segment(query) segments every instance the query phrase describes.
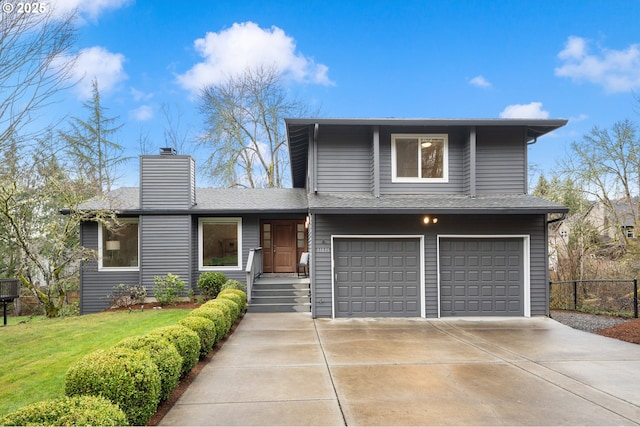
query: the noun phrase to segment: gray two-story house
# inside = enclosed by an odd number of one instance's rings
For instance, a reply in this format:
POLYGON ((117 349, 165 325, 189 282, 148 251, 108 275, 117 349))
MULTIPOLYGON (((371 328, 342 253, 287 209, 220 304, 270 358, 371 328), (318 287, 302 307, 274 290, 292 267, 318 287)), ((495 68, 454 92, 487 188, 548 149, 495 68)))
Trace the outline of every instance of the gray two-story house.
POLYGON ((88 313, 105 307, 104 296, 117 283, 141 283, 151 289, 154 275, 179 274, 194 290, 201 271, 224 271, 229 277, 252 282, 255 254, 262 259, 260 273, 295 273, 301 253, 309 252, 310 311, 313 317, 378 317, 517 316, 548 315, 548 277, 547 214, 567 212, 567 208, 527 194, 527 150, 538 138, 566 124, 566 120, 512 119, 286 119, 293 189, 208 189, 195 187, 195 162, 188 156, 173 155, 141 156, 141 187, 114 190, 106 200, 87 202, 85 209, 110 208, 118 210, 125 224, 115 234, 92 223, 82 225, 82 245, 98 249, 98 261, 85 263, 81 279, 81 310, 88 313))

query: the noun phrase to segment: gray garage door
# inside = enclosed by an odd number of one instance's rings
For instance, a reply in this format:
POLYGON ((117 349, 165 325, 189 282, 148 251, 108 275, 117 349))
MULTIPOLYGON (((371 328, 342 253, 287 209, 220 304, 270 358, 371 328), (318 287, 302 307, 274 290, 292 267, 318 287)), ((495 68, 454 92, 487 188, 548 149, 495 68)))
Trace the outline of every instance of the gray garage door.
POLYGON ((353 239, 334 239, 335 295, 335 317, 401 317, 420 316, 419 290, 420 282, 420 244, 418 239, 382 239, 357 238, 353 239))
POLYGON ((524 312, 523 240, 518 238, 472 239, 443 238, 440 242, 440 302, 441 316, 522 316, 524 312))

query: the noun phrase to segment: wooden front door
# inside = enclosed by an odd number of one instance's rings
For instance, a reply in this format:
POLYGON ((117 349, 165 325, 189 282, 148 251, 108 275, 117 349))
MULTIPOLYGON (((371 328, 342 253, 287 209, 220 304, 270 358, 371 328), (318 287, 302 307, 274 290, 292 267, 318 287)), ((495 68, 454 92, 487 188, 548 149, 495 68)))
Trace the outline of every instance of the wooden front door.
POLYGON ((300 254, 306 249, 306 232, 304 232, 304 220, 271 220, 261 222, 261 245, 263 249, 263 271, 266 273, 292 273, 296 271, 296 267, 300 254))

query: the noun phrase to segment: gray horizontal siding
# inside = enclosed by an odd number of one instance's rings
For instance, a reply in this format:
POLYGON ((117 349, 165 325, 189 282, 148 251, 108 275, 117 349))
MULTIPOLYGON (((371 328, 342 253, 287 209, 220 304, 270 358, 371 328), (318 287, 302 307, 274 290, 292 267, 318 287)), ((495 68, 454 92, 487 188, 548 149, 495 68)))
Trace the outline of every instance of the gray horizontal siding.
POLYGON ((194 205, 195 197, 195 160, 189 156, 158 155, 160 156, 142 156, 140 165, 141 173, 141 205, 143 209, 187 209, 194 205))
MULTIPOLYGON (((98 271, 98 264, 96 260, 84 261, 81 266, 80 295, 80 310, 82 314, 96 313, 109 307, 110 297, 113 287, 119 284, 123 284, 134 285, 140 283, 139 271, 98 271)), ((80 243, 83 247, 97 251, 98 247, 98 225, 94 222, 85 222, 81 224, 80 237, 80 243)))
POLYGON ((188 288, 192 284, 190 267, 191 263, 191 219, 189 215, 157 215, 153 216, 140 216, 140 248, 141 277, 142 283, 146 288, 149 296, 153 295, 154 276, 165 276, 169 273, 177 275, 186 282, 185 296, 188 288))
POLYGON ((461 194, 464 190, 464 165, 463 154, 465 143, 468 139, 467 133, 462 129, 452 129, 444 127, 436 128, 410 127, 400 128, 382 128, 380 134, 380 190, 382 194, 461 194), (391 134, 399 134, 402 133, 427 134, 448 134, 448 183, 406 183, 392 182, 392 166, 391 161, 392 157, 391 134))
POLYGON ((526 175, 527 171, 526 158, 526 152, 527 146, 524 140, 523 129, 483 129, 478 131, 476 168, 476 176, 477 194, 523 194, 527 192, 526 185, 526 175))
POLYGON ((346 127, 342 129, 324 128, 319 132, 317 175, 318 192, 371 192, 371 132, 366 128, 352 128, 346 127))
POLYGON ((437 255, 437 234, 474 235, 530 235, 531 255, 530 259, 531 315, 548 315, 548 295, 545 226, 545 215, 499 216, 478 216, 470 217, 461 215, 441 216, 437 226, 425 227, 422 223, 422 215, 378 215, 364 216, 314 215, 313 230, 316 249, 312 254, 313 266, 313 303, 315 316, 328 317, 332 315, 331 258, 330 248, 332 235, 425 235, 425 298, 426 316, 430 318, 437 317, 438 308, 437 255))

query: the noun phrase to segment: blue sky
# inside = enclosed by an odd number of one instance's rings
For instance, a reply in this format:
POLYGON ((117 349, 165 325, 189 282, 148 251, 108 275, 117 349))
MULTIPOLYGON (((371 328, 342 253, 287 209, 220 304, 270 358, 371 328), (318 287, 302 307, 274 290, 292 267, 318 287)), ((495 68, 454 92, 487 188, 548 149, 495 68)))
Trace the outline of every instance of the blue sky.
MULTIPOLYGON (((565 154, 571 142, 579 139, 594 126, 607 128, 626 117, 640 123, 640 106, 633 97, 640 92, 640 0, 508 1, 359 1, 337 0, 312 1, 172 0, 105 0, 86 2, 79 0, 55 0, 50 5, 56 8, 79 6, 76 76, 83 81, 62 95, 63 112, 84 117, 80 105, 88 98, 91 78, 98 78, 103 102, 109 116, 119 116, 124 126, 116 138, 132 157, 140 154, 139 135, 148 136, 152 153, 164 144, 163 130, 167 127, 162 108, 169 109, 180 132, 190 138, 202 130, 203 117, 198 113, 197 90, 239 70, 262 63, 276 64, 285 73, 287 89, 326 117, 493 118, 506 117, 569 118, 569 125, 542 139, 530 148, 530 164, 543 171, 550 171, 565 154)), ((121 185, 137 185, 137 160, 133 160, 121 185)), ((202 155, 195 146, 187 145, 182 154, 202 155)))

